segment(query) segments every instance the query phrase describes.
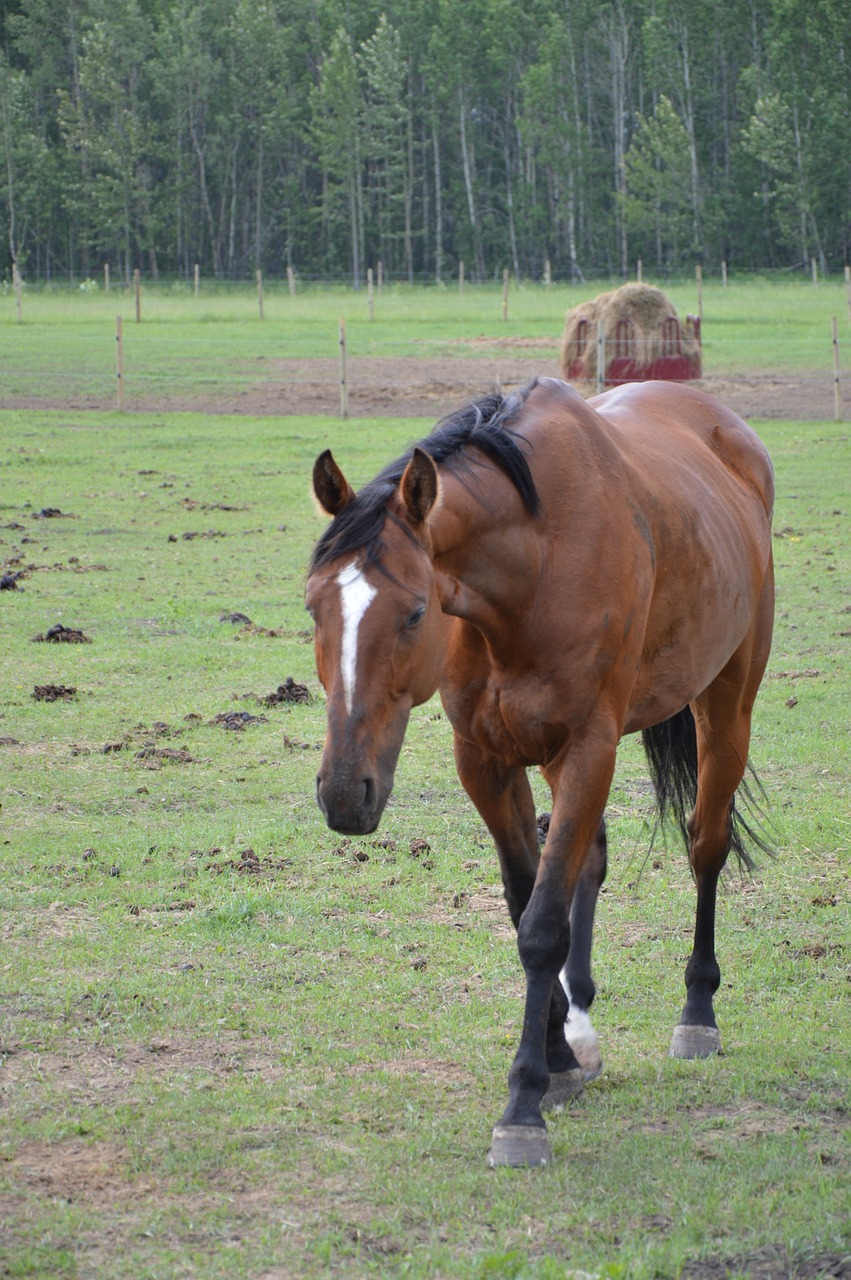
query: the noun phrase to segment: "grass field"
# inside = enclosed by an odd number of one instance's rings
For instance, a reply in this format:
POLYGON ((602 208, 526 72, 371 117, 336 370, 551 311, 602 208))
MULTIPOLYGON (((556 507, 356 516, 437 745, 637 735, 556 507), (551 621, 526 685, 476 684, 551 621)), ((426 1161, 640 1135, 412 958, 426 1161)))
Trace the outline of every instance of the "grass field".
MULTIPOLYGON (((721 1059, 689 1064, 665 1057, 679 1012, 693 917, 693 887, 680 849, 647 851, 652 805, 637 744, 624 742, 609 809, 612 866, 598 918, 596 1015, 607 1071, 549 1127, 556 1160, 545 1172, 488 1172, 484 1160, 520 1027, 522 980, 489 839, 454 777, 449 729, 436 701, 414 712, 390 806, 377 838, 344 840, 325 829, 312 796, 325 715, 302 600, 304 565, 321 526, 307 494, 315 454, 331 442, 348 472, 363 480, 419 430, 409 421, 0 412, 0 572, 21 575, 0 597, 0 762, 0 1275, 63 1280, 177 1277, 270 1280, 307 1276, 602 1278, 847 1275, 851 1260, 849 1155, 849 646, 847 429, 829 424, 770 423, 761 428, 778 470, 776 645, 757 711, 752 755, 767 789, 777 855, 750 881, 731 871, 719 905, 721 1059), (310 702, 265 702, 287 677, 308 687, 310 702), (91 643, 36 641, 57 623, 81 630, 91 643), (66 698, 35 700, 35 687, 76 690, 66 698)), ((29 341, 55 327, 57 360, 72 361, 69 327, 56 312, 29 341)), ((322 325, 337 313, 334 299, 322 298, 322 325)), ((174 347, 188 341, 173 312, 174 347)))
MULTIPOLYGON (((522 337, 526 354, 537 353, 530 340, 541 338, 540 352, 553 356, 566 310, 607 286, 600 281, 581 286, 512 285, 508 320, 503 322, 501 286, 468 286, 461 297, 453 287, 425 289, 389 285, 374 302, 374 320, 369 320, 366 291, 315 288, 293 299, 282 286, 266 290, 263 323, 259 321, 256 295, 244 287, 203 289, 197 299, 187 286, 143 286, 141 324, 136 324, 133 291, 35 290, 25 295, 20 326, 11 292, 0 298, 0 374, 5 396, 36 397, 58 406, 81 397, 104 403, 114 402, 116 378, 115 315, 123 313, 126 404, 159 394, 215 394, 248 388, 275 376, 278 361, 338 357, 338 318, 346 318, 349 357, 453 356, 485 354, 473 341, 481 335, 508 343, 522 337)), ((849 342, 849 305, 843 281, 825 281, 818 286, 734 278, 725 290, 716 280, 703 287, 704 372, 712 377, 757 370, 830 370, 832 365, 831 317, 839 317, 841 346, 849 342)), ((694 281, 665 286, 681 317, 699 307, 694 281)))

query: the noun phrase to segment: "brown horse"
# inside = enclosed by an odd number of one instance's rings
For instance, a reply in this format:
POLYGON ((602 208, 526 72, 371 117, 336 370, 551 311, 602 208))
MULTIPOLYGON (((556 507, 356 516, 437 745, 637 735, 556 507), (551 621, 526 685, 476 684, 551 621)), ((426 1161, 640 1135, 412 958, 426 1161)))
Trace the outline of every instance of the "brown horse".
POLYGON ((669 1052, 680 1058, 705 1057, 721 1048, 712 999, 721 979, 713 942, 717 880, 731 849, 747 862, 744 838, 754 835, 734 803, 746 773, 752 709, 769 654, 774 602, 771 532, 773 474, 764 446, 744 421, 705 393, 671 383, 631 384, 586 401, 561 381, 542 378, 515 395, 485 397, 441 422, 432 434, 355 494, 328 450, 314 464, 314 494, 332 520, 313 552, 306 601, 315 622, 316 668, 327 695, 327 739, 317 780, 317 802, 333 830, 359 835, 375 830, 391 790, 409 713, 438 689, 454 731, 458 775, 494 837, 527 985, 522 1035, 509 1076, 509 1103, 492 1136, 492 1165, 544 1165, 551 1156, 541 1107, 565 1100, 601 1069, 597 1041, 588 1013, 594 994, 590 963, 594 908, 606 869, 604 813, 620 737, 641 730, 662 814, 672 809, 686 839, 698 897, 693 948, 685 973, 687 1000, 669 1052), (541 852, 527 767, 539 766, 552 792, 552 815, 541 852))

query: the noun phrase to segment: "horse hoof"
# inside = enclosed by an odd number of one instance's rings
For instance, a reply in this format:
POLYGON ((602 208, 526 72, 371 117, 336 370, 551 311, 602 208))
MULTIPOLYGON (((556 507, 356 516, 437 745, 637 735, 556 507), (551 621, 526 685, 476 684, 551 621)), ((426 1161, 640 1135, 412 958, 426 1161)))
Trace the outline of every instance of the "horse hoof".
POLYGON ((493 1131, 491 1148, 488 1154, 488 1164, 490 1168, 505 1167, 517 1168, 546 1166, 552 1160, 552 1153, 545 1128, 531 1125, 496 1125, 493 1131))
POLYGON ((580 1067, 564 1071, 551 1073, 548 1089, 541 1103, 542 1108, 551 1109, 563 1106, 573 1098, 582 1093, 584 1078, 584 1072, 580 1067))
POLYGON ((675 1028, 669 1052, 670 1057, 680 1059, 695 1059, 706 1058, 722 1053, 720 1035, 717 1027, 680 1024, 675 1028))

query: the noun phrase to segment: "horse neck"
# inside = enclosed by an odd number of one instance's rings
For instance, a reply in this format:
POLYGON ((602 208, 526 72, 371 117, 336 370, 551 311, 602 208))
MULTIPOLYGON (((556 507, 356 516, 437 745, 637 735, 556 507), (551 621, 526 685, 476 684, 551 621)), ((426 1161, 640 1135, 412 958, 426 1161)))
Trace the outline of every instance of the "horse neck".
POLYGON ((442 475, 441 502, 430 523, 434 566, 442 586, 445 612, 461 617, 477 626, 496 648, 507 629, 506 620, 510 617, 513 640, 516 645, 517 626, 538 586, 543 549, 538 531, 512 483, 498 472, 464 483, 451 473, 442 475), (477 485, 481 482, 484 502, 478 497, 477 485))

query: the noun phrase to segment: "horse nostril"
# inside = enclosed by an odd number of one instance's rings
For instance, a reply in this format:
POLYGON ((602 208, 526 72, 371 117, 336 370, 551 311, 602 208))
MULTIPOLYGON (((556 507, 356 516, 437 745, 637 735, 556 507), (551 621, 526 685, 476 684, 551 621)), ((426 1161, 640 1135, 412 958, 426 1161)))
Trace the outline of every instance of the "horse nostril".
POLYGON ((370 777, 363 780, 364 792, 364 804, 365 808, 370 809, 374 808, 376 797, 376 788, 374 780, 370 777))

